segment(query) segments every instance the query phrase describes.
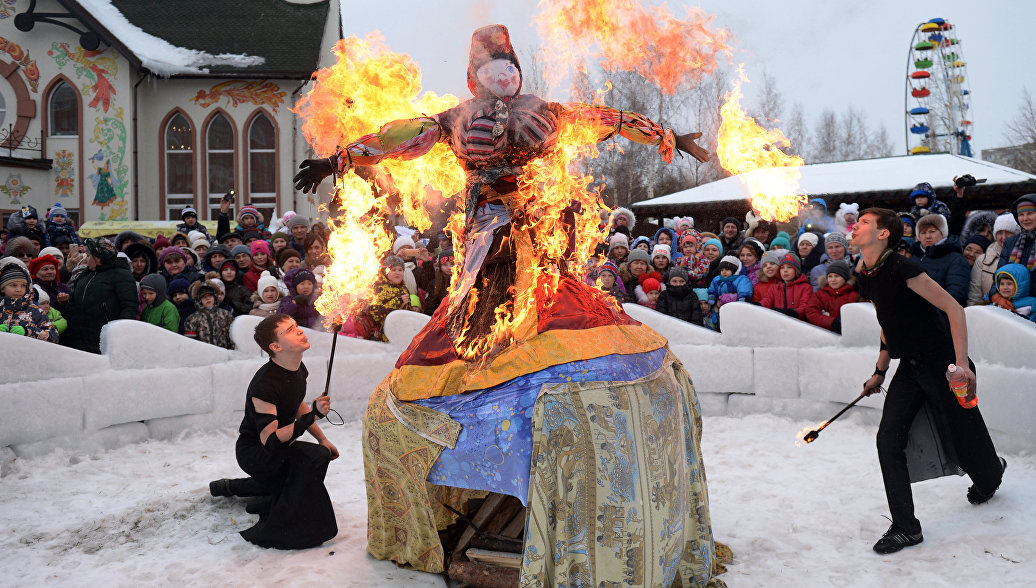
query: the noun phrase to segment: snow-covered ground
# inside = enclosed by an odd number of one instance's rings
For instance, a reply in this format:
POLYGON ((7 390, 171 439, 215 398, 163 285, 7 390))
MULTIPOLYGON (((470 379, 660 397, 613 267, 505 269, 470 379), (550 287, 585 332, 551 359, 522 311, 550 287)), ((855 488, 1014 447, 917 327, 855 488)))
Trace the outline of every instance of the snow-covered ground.
MULTIPOLYGON (((329 470, 327 484, 338 514, 339 536, 324 546, 300 552, 266 550, 249 545, 236 534, 254 521, 239 500, 209 497, 206 482, 219 477, 239 475, 233 456, 234 432, 186 434, 174 442, 154 441, 91 455, 60 453, 16 462, 14 472, 0 480, 0 566, 5 586, 59 585, 202 585, 253 586, 279 583, 354 586, 445 586, 440 576, 407 571, 369 557, 365 551, 365 504, 359 423, 341 427, 324 427, 344 455, 329 470)), ((967 478, 945 478, 914 485, 915 500, 926 538, 921 545, 890 556, 877 556, 869 547, 887 529, 887 512, 874 446, 874 428, 844 417, 808 446, 795 446, 796 431, 817 424, 767 416, 705 418, 704 447, 715 536, 732 547, 736 560, 723 577, 730 586, 1018 586, 1036 583, 1036 457, 1007 455, 1009 466, 1002 490, 988 504, 976 507, 966 503, 967 478)))

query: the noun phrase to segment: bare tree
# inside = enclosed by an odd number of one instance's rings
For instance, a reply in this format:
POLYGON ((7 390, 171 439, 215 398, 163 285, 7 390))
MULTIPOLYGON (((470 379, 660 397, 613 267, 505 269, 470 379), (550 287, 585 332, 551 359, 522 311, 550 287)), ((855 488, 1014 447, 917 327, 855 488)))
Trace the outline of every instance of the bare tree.
POLYGON ((776 79, 767 72, 764 72, 761 93, 756 110, 751 116, 756 119, 758 123, 766 128, 771 130, 780 126, 784 107, 782 94, 777 86, 776 79))
POLYGON ((1036 174, 1036 103, 1027 88, 1023 88, 1022 100, 1015 118, 1008 123, 1005 138, 1009 145, 1015 146, 1011 154, 1011 167, 1030 173, 1036 174))
POLYGON ((792 106, 791 113, 781 128, 790 143, 787 153, 798 155, 805 157, 810 148, 810 140, 809 131, 805 117, 804 109, 801 102, 797 102, 792 106))

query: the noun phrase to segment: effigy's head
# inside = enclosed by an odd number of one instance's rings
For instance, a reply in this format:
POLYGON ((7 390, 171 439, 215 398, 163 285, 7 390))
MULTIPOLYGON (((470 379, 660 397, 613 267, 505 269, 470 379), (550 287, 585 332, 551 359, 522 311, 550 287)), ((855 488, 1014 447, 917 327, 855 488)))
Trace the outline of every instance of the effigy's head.
POLYGON ((467 79, 469 89, 477 97, 488 97, 495 96, 500 98, 513 97, 519 93, 522 81, 521 68, 516 54, 511 44, 507 28, 502 25, 490 25, 476 30, 472 37, 467 79))

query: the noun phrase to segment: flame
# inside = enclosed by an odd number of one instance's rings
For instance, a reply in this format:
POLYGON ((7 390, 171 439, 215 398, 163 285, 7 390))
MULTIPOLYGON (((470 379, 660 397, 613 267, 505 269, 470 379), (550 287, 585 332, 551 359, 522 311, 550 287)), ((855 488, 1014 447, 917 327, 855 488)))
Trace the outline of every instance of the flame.
POLYGON ((741 83, 748 80, 743 71, 739 68, 740 79, 736 81, 731 92, 727 93, 721 111, 722 121, 718 132, 717 153, 721 166, 729 172, 739 176, 748 189, 752 200, 752 207, 760 217, 769 220, 789 221, 807 204, 808 196, 801 192, 798 182, 803 161, 802 157, 786 154, 781 148, 790 148, 790 142, 779 129, 766 130, 741 109, 741 83))
POLYGON ((665 5, 653 7, 642 6, 635 0, 541 0, 541 10, 534 19, 541 37, 549 48, 548 79, 553 82, 578 69, 588 60, 598 61, 606 71, 633 71, 662 88, 670 96, 687 83, 695 82, 716 70, 718 54, 731 55, 730 33, 724 29, 712 30, 712 17, 697 8, 687 8, 687 15, 682 19, 673 15, 665 5))
POLYGON ((800 447, 815 441, 815 438, 807 441, 806 436, 815 429, 818 433, 828 426, 830 421, 825 421, 815 427, 806 427, 796 433, 795 440, 795 444, 800 447))
MULTIPOLYGON (((318 156, 331 156, 337 149, 393 120, 417 117, 446 110, 460 103, 456 97, 449 95, 439 96, 430 92, 421 93, 420 68, 408 55, 390 52, 379 33, 373 33, 362 39, 353 36, 339 41, 333 51, 337 58, 336 64, 316 72, 314 86, 299 102, 295 111, 303 120, 302 131, 318 156)), ((386 230, 387 220, 392 213, 384 197, 379 198, 370 184, 351 171, 338 179, 334 187, 341 200, 341 214, 328 220, 331 231, 328 248, 333 261, 326 270, 321 294, 316 303, 317 310, 330 321, 337 321, 361 309, 370 300, 374 285, 381 274, 381 260, 391 249, 395 237, 386 230)), ((382 190, 398 194, 400 201, 395 212, 402 214, 408 224, 422 231, 430 228, 431 220, 422 203, 430 189, 451 196, 463 188, 464 176, 456 158, 445 145, 439 144, 428 154, 415 160, 384 160, 376 182, 382 190)))

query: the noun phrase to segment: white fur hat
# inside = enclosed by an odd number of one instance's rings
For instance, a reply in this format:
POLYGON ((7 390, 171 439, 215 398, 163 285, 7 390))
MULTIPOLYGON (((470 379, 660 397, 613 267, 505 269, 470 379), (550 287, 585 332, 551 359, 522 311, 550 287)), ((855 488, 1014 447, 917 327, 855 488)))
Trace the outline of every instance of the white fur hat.
POLYGON ((684 231, 689 230, 694 228, 694 221, 693 217, 688 216, 686 217, 679 217, 674 219, 674 227, 677 231, 681 233, 684 231))
POLYGON ((923 231, 924 227, 931 225, 935 227, 941 233, 944 238, 949 235, 947 218, 941 214, 935 213, 930 213, 920 218, 917 223, 916 228, 916 232, 918 235, 923 231))
POLYGON ((636 218, 633 212, 627 208, 619 207, 612 211, 610 218, 610 224, 615 227, 615 222, 618 217, 626 217, 628 226, 631 229, 636 225, 636 218))
POLYGON ((408 236, 400 236, 395 239, 392 249, 393 254, 397 254, 400 249, 407 248, 412 249, 416 247, 416 246, 412 238, 408 236))
MULTIPOLYGON (((998 232, 1006 230, 1014 234, 1020 233, 1021 228, 1011 213, 1005 213, 998 216, 995 221, 993 227, 993 231, 994 237, 998 232)), ((40 256, 44 255, 43 251, 41 251, 40 256)))
MULTIPOLYGON (((65 257, 58 248, 54 247, 46 247, 41 250, 38 256, 41 257, 47 255, 51 255, 64 263, 65 257)), ((1010 217, 1010 214, 1006 215, 1010 217)), ((1011 219, 1013 222, 1013 217, 1011 219)))
POLYGON ((737 268, 734 272, 735 275, 740 272, 742 268, 742 264, 739 258, 734 256, 728 255, 720 259, 720 264, 728 263, 736 266, 737 268))
POLYGON ((836 216, 840 216, 843 218, 846 213, 850 213, 857 217, 859 216, 859 203, 839 203, 839 210, 836 214, 836 216))
POLYGON ((671 260, 671 249, 669 245, 663 244, 657 244, 653 249, 651 255, 652 259, 659 256, 665 257, 666 259, 671 260))
POLYGON ((193 230, 188 233, 188 239, 192 244, 199 240, 203 240, 208 241, 206 235, 200 231, 193 230))
POLYGON ((277 288, 277 279, 271 275, 269 271, 263 271, 257 282, 257 291, 261 297, 261 295, 267 287, 272 287, 277 288))

